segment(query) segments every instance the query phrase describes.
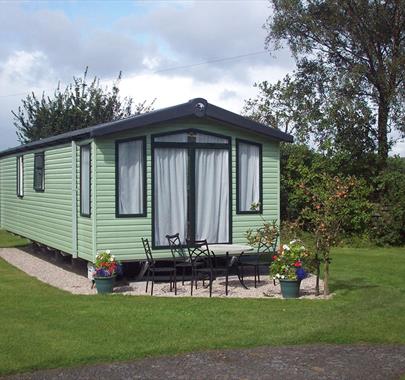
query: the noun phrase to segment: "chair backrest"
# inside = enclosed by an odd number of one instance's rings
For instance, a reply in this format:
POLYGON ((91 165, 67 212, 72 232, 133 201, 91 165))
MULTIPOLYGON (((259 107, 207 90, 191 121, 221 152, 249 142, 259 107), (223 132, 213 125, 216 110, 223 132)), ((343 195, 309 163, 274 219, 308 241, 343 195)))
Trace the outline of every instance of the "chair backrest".
POLYGON ((202 260, 206 261, 209 267, 212 268, 213 266, 213 254, 210 252, 207 241, 206 239, 202 240, 192 240, 186 239, 188 252, 189 254, 190 260, 193 264, 197 261, 202 261, 202 260))
POLYGON ((185 259, 187 258, 185 252, 184 253, 184 248, 181 242, 179 235, 179 233, 177 233, 173 235, 166 235, 172 255, 174 259, 181 257, 185 259))
POLYGON ((147 239, 142 238, 142 241, 143 245, 147 260, 150 266, 151 266, 155 265, 155 261, 153 257, 151 249, 149 244, 149 240, 147 239))

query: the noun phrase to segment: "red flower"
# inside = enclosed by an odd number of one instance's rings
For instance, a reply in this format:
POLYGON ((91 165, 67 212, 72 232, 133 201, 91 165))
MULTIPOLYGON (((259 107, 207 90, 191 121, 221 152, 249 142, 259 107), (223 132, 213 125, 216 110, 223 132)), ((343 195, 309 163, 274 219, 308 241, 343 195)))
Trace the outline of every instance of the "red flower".
POLYGON ((295 267, 301 267, 302 265, 302 264, 298 259, 294 264, 295 267))
POLYGON ((273 255, 272 259, 275 260, 277 259, 277 255, 273 255))

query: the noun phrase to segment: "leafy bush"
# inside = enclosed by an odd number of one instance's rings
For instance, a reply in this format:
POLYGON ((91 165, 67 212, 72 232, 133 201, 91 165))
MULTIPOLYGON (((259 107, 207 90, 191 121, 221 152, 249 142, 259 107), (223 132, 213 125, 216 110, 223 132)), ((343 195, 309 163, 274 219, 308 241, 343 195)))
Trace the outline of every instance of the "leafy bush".
POLYGON ((281 235, 284 241, 295 238, 301 238, 310 243, 307 237, 301 235, 310 229, 306 221, 302 221, 299 226, 294 226, 294 232, 285 227, 297 221, 306 207, 311 204, 312 200, 308 198, 300 185, 302 183, 313 184, 321 180, 322 175, 355 178, 356 186, 352 189, 350 198, 347 202, 346 212, 339 239, 344 244, 348 244, 365 247, 372 244, 383 245, 400 245, 405 244, 405 190, 405 160, 398 157, 390 157, 384 170, 378 169, 376 155, 370 155, 361 162, 340 152, 331 156, 314 151, 305 145, 289 144, 283 144, 281 151, 281 207, 282 231, 281 235))
MULTIPOLYGON (((334 160, 324 155, 314 152, 304 145, 284 145, 282 149, 281 164, 281 216, 284 223, 286 221, 291 222, 301 218, 302 211, 310 205, 313 201, 306 192, 306 187, 314 187, 323 182, 326 177, 337 177, 344 178, 348 177, 336 167, 334 160)), ((369 228, 372 217, 373 211, 369 200, 372 193, 372 189, 365 179, 360 177, 350 176, 356 185, 351 188, 350 195, 346 200, 345 215, 341 229, 344 235, 363 235, 369 228)), ((305 231, 309 229, 308 221, 303 219, 300 227, 305 231)))
POLYGON ((375 211, 371 231, 371 237, 374 242, 379 245, 400 245, 405 243, 405 160, 398 157, 389 158, 387 168, 376 178, 375 185, 376 191, 379 195, 379 202, 375 204, 375 211))

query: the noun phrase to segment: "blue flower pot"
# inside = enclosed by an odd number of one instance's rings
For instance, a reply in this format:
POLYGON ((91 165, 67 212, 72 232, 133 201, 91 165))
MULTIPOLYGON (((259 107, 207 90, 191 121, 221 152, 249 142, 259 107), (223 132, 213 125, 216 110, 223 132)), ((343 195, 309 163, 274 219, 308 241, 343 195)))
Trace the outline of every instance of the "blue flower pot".
POLYGON ((112 293, 116 276, 112 276, 110 277, 94 277, 94 280, 96 285, 97 293, 99 294, 103 294, 112 293))
POLYGON ((280 285, 281 291, 283 298, 289 299, 290 298, 299 298, 300 285, 301 281, 300 280, 296 280, 280 279, 280 285))

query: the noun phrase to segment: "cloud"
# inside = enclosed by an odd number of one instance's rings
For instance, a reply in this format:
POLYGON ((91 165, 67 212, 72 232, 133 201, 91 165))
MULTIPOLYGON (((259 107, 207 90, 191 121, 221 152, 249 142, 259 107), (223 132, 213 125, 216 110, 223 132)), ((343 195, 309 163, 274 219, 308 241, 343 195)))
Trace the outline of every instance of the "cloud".
POLYGON ((294 62, 286 51, 278 51, 276 59, 266 52, 242 57, 241 55, 263 51, 266 31, 261 28, 270 12, 267 1, 197 1, 193 2, 157 2, 122 4, 91 3, 90 7, 83 3, 46 2, 34 3, 12 2, 2 3, 0 18, 0 32, 2 39, 0 46, 0 126, 4 137, 0 143, 0 148, 16 144, 15 130, 12 124, 11 110, 17 110, 21 98, 33 91, 39 95, 44 91, 51 94, 59 82, 63 86, 72 80, 73 76, 82 75, 86 66, 89 66, 89 77, 96 75, 109 85, 117 76, 119 71, 123 70, 122 92, 140 101, 157 98, 156 108, 172 105, 197 97, 205 97, 208 101, 240 113, 244 99, 254 95, 256 91, 252 86, 254 82, 263 80, 276 81, 293 68, 294 62))
POLYGON ((111 30, 102 26, 97 27, 80 19, 73 20, 60 10, 28 10, 16 3, 6 3, 2 8, 2 12, 0 16, 0 34, 8 37, 0 51, 0 61, 4 61, 17 50, 36 51, 42 52, 46 56, 54 70, 58 72, 61 79, 69 79, 74 75, 82 72, 87 65, 100 76, 116 76, 120 70, 132 72, 147 68, 143 62, 145 57, 159 56, 158 47, 154 42, 140 42, 135 35, 127 35, 119 30, 111 30))
POLYGON ((20 104, 20 99, 25 97, 30 91, 40 95, 45 88, 50 92, 54 89, 57 82, 56 75, 47 58, 42 52, 36 51, 32 52, 20 51, 16 51, 8 57, 8 59, 0 64, 0 127, 1 133, 0 148, 5 148, 17 145, 17 140, 11 110, 17 111, 20 104))
POLYGON ((398 140, 394 145, 390 153, 390 155, 395 156, 393 155, 398 155, 401 157, 405 157, 405 140, 398 140))
POLYGON ((193 98, 202 97, 212 103, 237 113, 240 113, 243 107, 245 99, 255 96, 257 90, 250 84, 257 80, 259 81, 267 79, 272 82, 282 78, 288 71, 281 69, 276 69, 266 66, 259 66, 252 70, 248 70, 247 74, 250 79, 246 82, 241 82, 236 79, 223 78, 209 83, 202 82, 197 79, 180 75, 167 76, 160 74, 146 74, 129 76, 125 76, 120 87, 123 96, 130 96, 134 97, 135 101, 141 101, 145 99, 149 101, 156 99, 155 108, 160 108, 188 101, 193 98))
POLYGON ((114 6, 114 18, 109 23, 101 22, 96 24, 90 14, 74 17, 66 9, 51 7, 28 7, 18 2, 3 3, 0 18, 0 34, 5 37, 0 48, 0 62, 5 60, 17 50, 42 52, 47 58, 61 80, 68 80, 74 75, 81 74, 86 66, 99 76, 115 77, 121 70, 129 74, 157 71, 166 76, 191 76, 198 80, 208 82, 222 78, 249 80, 247 73, 248 68, 264 65, 292 69, 295 63, 286 50, 277 51, 276 58, 264 51, 264 41, 266 33, 262 26, 270 12, 268 3, 263 1, 198 1, 179 3, 154 3, 147 7, 133 7, 125 10, 125 15, 115 13, 121 6, 114 6), (207 61, 211 64, 185 67, 207 61), (164 70, 178 66, 182 67, 175 70, 164 70))
POLYGON ((199 1, 183 3, 179 6, 175 7, 170 4, 153 8, 142 17, 131 15, 121 19, 118 24, 120 28, 137 33, 141 31, 146 32, 155 39, 163 42, 167 52, 171 55, 178 66, 184 66, 206 61, 211 61, 210 65, 187 68, 164 72, 163 75, 194 75, 197 80, 211 81, 221 77, 234 78, 241 80, 248 80, 247 70, 252 67, 266 65, 285 68, 290 70, 294 68, 294 62, 287 50, 278 51, 275 58, 270 56, 269 52, 228 60, 221 60, 221 58, 234 57, 250 53, 257 53, 264 50, 264 43, 266 32, 262 26, 270 12, 268 3, 263 1, 236 2, 222 1, 199 1))

